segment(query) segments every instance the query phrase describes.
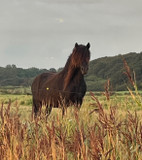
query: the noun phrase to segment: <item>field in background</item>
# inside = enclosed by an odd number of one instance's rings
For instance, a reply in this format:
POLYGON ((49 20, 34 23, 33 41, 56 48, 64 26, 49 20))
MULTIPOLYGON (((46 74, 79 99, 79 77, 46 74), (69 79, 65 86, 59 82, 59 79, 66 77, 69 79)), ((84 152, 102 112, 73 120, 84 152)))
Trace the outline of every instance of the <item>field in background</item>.
MULTIPOLYGON (((13 87, 9 86, 10 87, 6 87, 0 88, 0 93, 1 91, 0 98, 0 104, 4 103, 4 106, 7 106, 7 104, 11 103, 11 107, 17 106, 19 107, 19 111, 21 115, 21 117, 27 117, 31 114, 32 106, 32 96, 30 90, 30 88, 16 87, 17 88, 13 87), (28 115, 26 116, 25 116, 25 112, 28 115)), ((133 111, 137 110, 137 111, 141 110, 141 106, 133 104, 134 103, 135 103, 132 97, 128 91, 124 91, 120 92, 116 92, 114 93, 110 96, 109 105, 113 106, 117 106, 118 110, 120 110, 123 112, 127 111, 128 110, 133 111)), ((96 106, 90 104, 94 103, 93 102, 91 95, 88 91, 85 96, 83 105, 81 109, 82 111, 85 107, 86 108, 90 111, 92 111, 90 110, 96 106)), ((108 102, 106 97, 104 94, 104 92, 93 92, 96 97, 98 98, 102 105, 103 105, 104 109, 108 109, 108 102)), ((53 109, 53 113, 55 111, 60 112, 61 109, 53 109)), ((141 95, 142 95, 142 91, 138 93, 141 95)), ((68 111, 70 109, 69 107, 68 111)))
POLYGON ((82 160, 123 160, 129 159, 130 160, 141 160, 142 154, 142 110, 141 112, 142 104, 141 92, 136 91, 111 93, 107 89, 103 92, 87 93, 80 111, 78 112, 72 107, 68 108, 66 116, 62 119, 61 109, 54 109, 48 119, 46 120, 44 113, 44 109, 41 117, 33 121, 31 117, 32 107, 32 97, 26 92, 30 93, 29 88, 23 89, 16 88, 14 94, 12 88, 5 88, 7 93, 1 92, 0 99, 0 159, 5 160, 53 160, 71 160, 75 159, 82 160))

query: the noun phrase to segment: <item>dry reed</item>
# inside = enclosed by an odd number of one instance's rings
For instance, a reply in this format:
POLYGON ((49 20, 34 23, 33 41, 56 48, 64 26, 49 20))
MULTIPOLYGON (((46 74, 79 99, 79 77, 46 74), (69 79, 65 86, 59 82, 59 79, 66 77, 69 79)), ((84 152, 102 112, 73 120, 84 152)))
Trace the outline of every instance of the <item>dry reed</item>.
POLYGON ((97 113, 88 114, 88 119, 91 118, 91 124, 87 118, 85 124, 82 120, 82 115, 75 110, 74 113, 74 117, 72 117, 73 124, 69 124, 69 120, 68 117, 60 118, 62 117, 54 116, 48 123, 43 116, 32 121, 31 120, 23 122, 20 117, 18 110, 20 109, 16 106, 16 112, 11 113, 11 102, 6 106, 3 104, 1 104, 0 115, 0 160, 46 160, 50 159, 57 160, 66 160, 70 159, 87 160, 104 160, 109 159, 113 160, 118 159, 122 160, 128 159, 132 160, 136 159, 140 160, 142 155, 142 126, 140 117, 138 116, 136 112, 133 114, 129 112, 126 115, 126 117, 120 118, 117 111, 118 107, 116 106, 110 106, 108 110, 104 109, 102 104, 95 96, 92 92, 91 95, 95 103, 95 105, 98 109, 97 113), (68 127, 67 125, 73 125, 68 127), (97 119, 93 117, 97 117, 97 119))

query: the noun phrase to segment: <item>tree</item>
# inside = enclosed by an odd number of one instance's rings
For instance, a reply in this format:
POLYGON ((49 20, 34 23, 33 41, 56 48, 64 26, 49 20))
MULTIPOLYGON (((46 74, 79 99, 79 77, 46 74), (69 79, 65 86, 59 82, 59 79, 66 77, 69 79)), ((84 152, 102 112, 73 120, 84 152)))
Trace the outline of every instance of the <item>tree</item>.
POLYGON ((52 72, 56 73, 56 69, 54 68, 50 68, 49 71, 52 72))

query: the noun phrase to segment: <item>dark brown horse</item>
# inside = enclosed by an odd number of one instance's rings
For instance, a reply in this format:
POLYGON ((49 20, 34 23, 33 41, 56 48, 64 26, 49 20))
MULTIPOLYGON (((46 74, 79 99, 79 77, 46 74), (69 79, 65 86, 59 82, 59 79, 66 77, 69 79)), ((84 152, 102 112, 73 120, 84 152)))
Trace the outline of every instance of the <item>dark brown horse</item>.
POLYGON ((82 104, 82 101, 84 96, 86 92, 86 85, 84 79, 84 74, 86 74, 88 70, 88 68, 90 57, 90 52, 89 50, 90 46, 89 42, 86 46, 84 45, 79 45, 76 43, 72 53, 69 57, 66 63, 64 68, 61 72, 57 73, 44 73, 36 77, 33 82, 31 87, 32 91, 33 99, 33 112, 35 113, 35 117, 39 111, 39 114, 43 103, 46 107, 46 115, 48 116, 50 113, 53 107, 57 108, 60 107, 62 108, 62 114, 64 114, 64 109, 63 105, 65 106, 74 105, 79 108, 82 104))

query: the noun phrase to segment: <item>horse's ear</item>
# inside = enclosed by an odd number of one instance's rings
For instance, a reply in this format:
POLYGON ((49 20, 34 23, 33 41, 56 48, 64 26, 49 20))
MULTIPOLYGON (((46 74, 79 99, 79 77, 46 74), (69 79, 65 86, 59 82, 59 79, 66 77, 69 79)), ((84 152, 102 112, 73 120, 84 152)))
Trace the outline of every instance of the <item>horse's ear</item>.
POLYGON ((90 48, 90 44, 89 42, 86 46, 88 49, 90 48))
POLYGON ((75 48, 79 47, 78 46, 78 43, 75 43, 75 48))

